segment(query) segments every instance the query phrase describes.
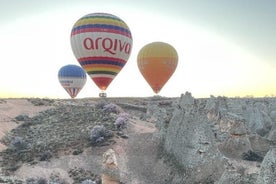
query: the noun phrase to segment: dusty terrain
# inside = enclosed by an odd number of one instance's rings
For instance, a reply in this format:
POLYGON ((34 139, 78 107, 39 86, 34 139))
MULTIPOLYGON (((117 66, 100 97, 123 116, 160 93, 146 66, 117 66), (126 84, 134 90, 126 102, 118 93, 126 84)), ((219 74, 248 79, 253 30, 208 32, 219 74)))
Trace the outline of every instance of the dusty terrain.
POLYGON ((187 92, 178 98, 169 98, 157 96, 146 98, 98 98, 76 99, 0 99, 0 124, 1 140, 0 163, 0 183, 18 183, 36 184, 41 183, 62 184, 66 183, 81 184, 100 184, 108 175, 112 179, 119 179, 121 184, 254 184, 267 184, 276 183, 276 98, 239 98, 213 97, 202 99, 197 99, 187 92), (104 167, 103 156, 110 148, 115 155, 117 160, 111 168, 104 167))
MULTIPOLYGON (((24 99, 3 99, 1 100, 0 101, 0 138, 2 138, 6 133, 15 128, 19 125, 19 122, 14 121, 14 117, 18 116, 19 115, 29 115, 27 116, 32 117, 35 115, 39 112, 47 109, 51 107, 49 106, 36 106, 30 102, 24 99)), ((7 147, 1 143, 0 144, 0 151, 4 150, 7 147)))
POLYGON ((103 103, 110 104, 116 104, 116 112, 112 112, 110 118, 109 116, 89 118, 90 109, 93 109, 98 104, 102 103, 101 99, 56 100, 42 99, 2 99, 0 105, 0 129, 2 141, 1 146, 1 160, 2 174, 12 179, 6 179, 9 183, 26 182, 28 178, 44 178, 49 179, 54 176, 67 183, 79 183, 86 178, 90 178, 98 181, 101 174, 102 156, 107 149, 112 148, 116 154, 122 183, 131 183, 136 184, 154 182, 158 183, 158 174, 154 173, 159 171, 161 175, 168 174, 168 171, 161 162, 158 170, 152 170, 152 165, 158 165, 154 162, 157 160, 160 140, 155 133, 159 131, 155 127, 154 120, 150 116, 146 117, 146 112, 147 104, 149 99, 145 98, 135 99, 126 98, 118 99, 105 99, 103 103), (75 132, 80 131, 79 134, 86 132, 94 126, 93 123, 100 124, 105 124, 107 128, 113 131, 114 136, 98 146, 91 146, 87 140, 76 137, 64 136, 57 130, 63 128, 63 132, 71 126, 75 132), (22 137, 32 145, 32 152, 16 153, 9 148, 12 138, 16 136, 22 137), (118 130, 113 126, 114 116, 119 113, 128 113, 130 116, 127 126, 122 129, 118 130), (45 149, 38 147, 37 142, 44 142, 49 142, 45 149), (43 160, 40 158, 49 152, 51 155, 49 159, 43 160), (56 142, 48 136, 56 136, 56 142), (78 139, 77 142, 71 141, 72 137, 78 139), (47 124, 50 120, 50 124, 44 127, 43 123, 47 124), (61 117, 55 117, 57 114, 62 114, 61 117), (51 129, 56 129, 56 132, 52 133, 51 129), (73 120, 72 124, 66 121, 73 120), (53 122, 57 125, 52 126, 53 122), (87 121, 85 124, 81 121, 87 121))

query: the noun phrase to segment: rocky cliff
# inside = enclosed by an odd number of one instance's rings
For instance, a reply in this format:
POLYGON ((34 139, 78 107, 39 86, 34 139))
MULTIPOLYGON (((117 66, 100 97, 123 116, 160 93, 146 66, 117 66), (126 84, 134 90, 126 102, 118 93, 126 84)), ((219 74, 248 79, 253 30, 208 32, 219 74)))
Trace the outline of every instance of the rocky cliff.
POLYGON ((169 122, 161 118, 157 121, 157 126, 160 130, 163 143, 163 147, 164 151, 178 169, 174 174, 172 178, 172 183, 215 183, 219 184, 228 183, 254 183, 259 184, 276 182, 275 159, 275 150, 276 102, 276 98, 241 98, 211 97, 207 99, 195 99, 190 93, 186 92, 179 100, 176 104, 172 117, 169 122))

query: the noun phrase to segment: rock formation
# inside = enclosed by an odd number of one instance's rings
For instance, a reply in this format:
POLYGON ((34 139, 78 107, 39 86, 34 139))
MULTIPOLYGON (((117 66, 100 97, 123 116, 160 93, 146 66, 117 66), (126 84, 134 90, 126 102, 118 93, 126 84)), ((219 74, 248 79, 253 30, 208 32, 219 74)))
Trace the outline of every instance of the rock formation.
POLYGON ((103 154, 103 158, 102 175, 102 184, 119 184, 120 180, 120 173, 117 162, 115 151, 113 149, 109 149, 103 154))
POLYGON ((276 147, 272 147, 267 154, 264 159, 261 165, 260 171, 257 180, 256 184, 269 184, 276 183, 276 147))
MULTIPOLYGON (((2 141, 8 148, 0 153, 0 180, 4 182, 19 183, 24 179, 30 181, 37 179, 52 180, 46 175, 41 178, 33 178, 34 167, 47 170, 50 175, 54 169, 61 169, 68 179, 78 183, 90 183, 117 184, 121 182, 128 184, 138 183, 143 184, 192 184, 196 183, 207 184, 265 184, 276 183, 275 174, 276 162, 276 98, 237 98, 215 97, 197 99, 187 92, 179 98, 168 98, 157 96, 149 98, 132 98, 108 99, 96 103, 96 99, 55 100, 51 108, 33 117, 21 116, 12 116, 21 123, 17 128, 12 130, 2 141), (105 138, 103 142, 98 141, 92 145, 91 138, 91 131, 95 127, 103 126, 112 133, 105 137, 100 132, 99 137, 105 138), (122 131, 116 122, 123 111, 130 115, 130 120, 123 127, 128 136, 121 137, 122 131)), ((43 106, 44 101, 39 100, 35 105, 43 106)), ((6 108, 6 104, 2 104, 3 110, 12 109, 6 108)), ((36 168, 39 177, 41 172, 36 168)), ((96 132, 92 131, 92 136, 96 132)))
POLYGON ((189 92, 181 96, 179 103, 168 126, 165 138, 164 147, 165 151, 178 163, 181 168, 182 172, 177 173, 183 177, 182 183, 198 183, 207 181, 216 181, 221 176, 224 169, 223 158, 222 154, 218 151, 215 140, 215 136, 212 131, 212 127, 207 120, 205 106, 206 101, 199 101, 193 98, 189 92))
POLYGON ((235 183, 275 183, 275 174, 274 170, 275 164, 275 148, 271 148, 275 145, 276 112, 275 99, 257 98, 241 98, 211 97, 207 99, 194 99, 190 93, 186 92, 179 100, 172 117, 169 123, 165 126, 159 123, 159 128, 163 135, 163 149, 173 161, 175 167, 180 168, 174 175, 172 179, 172 183, 217 183, 215 184, 229 183, 229 181, 235 181, 235 183))

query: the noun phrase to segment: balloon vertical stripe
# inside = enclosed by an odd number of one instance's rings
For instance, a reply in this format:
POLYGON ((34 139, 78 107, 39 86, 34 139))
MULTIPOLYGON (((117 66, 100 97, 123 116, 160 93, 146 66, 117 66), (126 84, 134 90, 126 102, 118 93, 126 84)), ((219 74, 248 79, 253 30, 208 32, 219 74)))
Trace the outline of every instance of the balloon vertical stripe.
POLYGON ((75 98, 80 91, 82 89, 78 88, 67 88, 65 89, 67 92, 71 97, 71 98, 75 98))

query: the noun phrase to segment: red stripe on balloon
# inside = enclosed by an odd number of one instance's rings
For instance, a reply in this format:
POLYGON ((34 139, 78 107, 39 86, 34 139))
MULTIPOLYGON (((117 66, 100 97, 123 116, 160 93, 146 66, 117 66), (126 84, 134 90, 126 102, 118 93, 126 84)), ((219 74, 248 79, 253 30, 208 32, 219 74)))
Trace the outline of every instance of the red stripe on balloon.
POLYGON ((126 61, 122 59, 118 58, 110 57, 102 57, 96 56, 98 57, 86 57, 78 58, 78 60, 80 64, 84 62, 91 61, 111 61, 118 62, 124 65, 126 64, 126 61))
POLYGON ((99 28, 83 28, 85 29, 80 29, 72 32, 71 35, 71 37, 78 34, 85 33, 90 32, 88 33, 98 32, 102 32, 113 33, 123 35, 132 39, 132 38, 131 34, 127 33, 122 31, 114 30, 99 28))

